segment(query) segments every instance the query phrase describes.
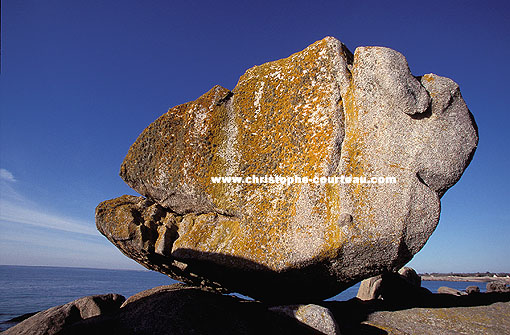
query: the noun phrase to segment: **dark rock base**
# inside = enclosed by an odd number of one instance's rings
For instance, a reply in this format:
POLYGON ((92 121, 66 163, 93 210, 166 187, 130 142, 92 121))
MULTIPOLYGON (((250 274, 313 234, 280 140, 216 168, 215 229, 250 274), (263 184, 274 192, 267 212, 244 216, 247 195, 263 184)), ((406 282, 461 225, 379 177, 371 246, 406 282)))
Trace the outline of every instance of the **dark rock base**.
POLYGON ((295 334, 335 334, 450 334, 455 333, 482 334, 510 334, 510 293, 482 293, 460 296, 445 294, 426 294, 404 302, 399 299, 363 301, 355 298, 348 301, 331 301, 313 305, 274 306, 207 291, 181 284, 162 286, 138 293, 126 300, 117 295, 87 297, 38 313, 5 332, 9 334, 145 334, 295 334))

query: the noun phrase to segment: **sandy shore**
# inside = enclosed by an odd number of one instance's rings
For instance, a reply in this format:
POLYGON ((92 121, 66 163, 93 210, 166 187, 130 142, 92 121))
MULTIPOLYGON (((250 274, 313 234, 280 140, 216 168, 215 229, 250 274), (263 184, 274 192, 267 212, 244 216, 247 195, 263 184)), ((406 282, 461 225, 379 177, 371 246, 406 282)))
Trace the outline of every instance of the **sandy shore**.
POLYGON ((488 277, 490 276, 482 277, 472 277, 450 276, 430 276, 422 275, 421 277, 423 281, 452 281, 475 282, 482 282, 501 281, 505 282, 510 285, 510 278, 508 277, 488 277))

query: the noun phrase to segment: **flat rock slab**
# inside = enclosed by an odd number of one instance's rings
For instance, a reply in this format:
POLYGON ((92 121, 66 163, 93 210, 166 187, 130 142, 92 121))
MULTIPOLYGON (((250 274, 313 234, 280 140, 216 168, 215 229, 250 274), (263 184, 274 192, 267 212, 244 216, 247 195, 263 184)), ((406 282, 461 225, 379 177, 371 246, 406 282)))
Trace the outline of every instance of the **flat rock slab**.
POLYGON ((372 313, 364 324, 376 327, 390 334, 398 335, 405 334, 441 335, 460 334, 492 334, 497 335, 510 333, 510 302, 500 302, 485 306, 461 307, 439 308, 416 308, 398 311, 383 311, 372 313))
POLYGON ((473 156, 478 140, 476 125, 454 81, 432 74, 416 77, 411 74, 404 56, 393 50, 381 47, 359 47, 353 55, 339 40, 328 37, 287 58, 253 67, 246 72, 232 91, 216 86, 196 100, 172 108, 146 128, 131 147, 121 167, 120 176, 143 197, 126 196, 101 203, 96 210, 96 222, 99 230, 127 255, 145 266, 194 285, 238 292, 261 300, 285 303, 321 300, 332 296, 361 280, 383 272, 398 270, 422 248, 438 223, 441 195, 458 181, 473 156), (213 183, 211 177, 270 177, 337 177, 394 177, 395 184, 330 183, 213 183))

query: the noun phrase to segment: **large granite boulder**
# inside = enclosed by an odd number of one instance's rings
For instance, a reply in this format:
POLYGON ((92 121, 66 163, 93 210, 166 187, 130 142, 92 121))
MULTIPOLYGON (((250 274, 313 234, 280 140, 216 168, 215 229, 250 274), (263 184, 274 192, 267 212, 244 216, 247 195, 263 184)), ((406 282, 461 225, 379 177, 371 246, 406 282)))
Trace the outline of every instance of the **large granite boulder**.
POLYGON ((240 79, 233 92, 217 85, 197 100, 172 108, 145 129, 130 149, 121 167, 121 177, 143 197, 125 196, 101 203, 96 210, 97 228, 127 255, 149 268, 186 282, 220 290, 236 291, 265 301, 298 302, 327 298, 363 279, 383 272, 398 270, 422 248, 438 223, 441 195, 458 181, 473 156, 478 140, 476 125, 454 81, 432 74, 416 77, 411 74, 404 56, 393 50, 381 47, 359 47, 353 55, 339 40, 328 37, 289 57, 250 68, 240 79), (212 177, 251 177, 236 183, 214 183, 212 177), (373 177, 393 177, 394 183, 370 183, 373 177), (290 183, 289 178, 275 181, 275 176, 302 177, 301 183, 290 183), (314 183, 313 177, 330 177, 330 183, 314 183))

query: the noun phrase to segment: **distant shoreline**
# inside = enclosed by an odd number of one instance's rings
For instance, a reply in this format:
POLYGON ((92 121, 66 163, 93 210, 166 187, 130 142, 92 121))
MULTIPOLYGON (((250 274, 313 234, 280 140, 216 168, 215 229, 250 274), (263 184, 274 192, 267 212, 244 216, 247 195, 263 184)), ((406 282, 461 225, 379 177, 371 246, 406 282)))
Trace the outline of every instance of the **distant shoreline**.
POLYGON ((510 284, 510 277, 501 277, 485 276, 481 277, 471 276, 448 276, 450 275, 440 276, 422 275, 421 277, 422 281, 441 281, 464 282, 486 282, 499 281, 503 281, 510 284))

